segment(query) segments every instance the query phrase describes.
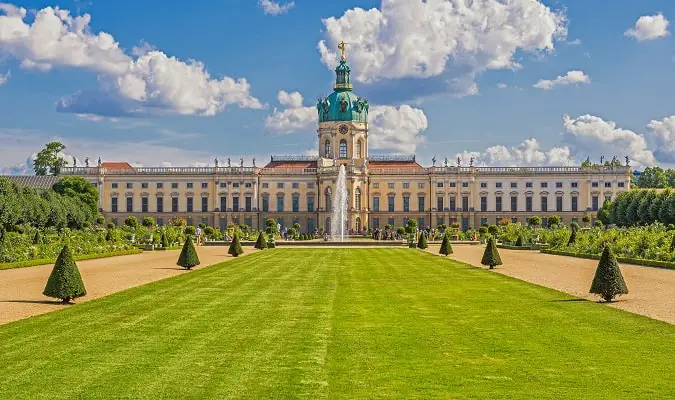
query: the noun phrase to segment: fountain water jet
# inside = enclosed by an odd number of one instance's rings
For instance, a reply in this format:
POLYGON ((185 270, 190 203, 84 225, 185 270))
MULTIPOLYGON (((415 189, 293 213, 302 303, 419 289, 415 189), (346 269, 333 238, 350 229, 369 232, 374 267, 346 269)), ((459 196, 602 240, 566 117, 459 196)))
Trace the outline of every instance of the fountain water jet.
POLYGON ((347 222, 347 208, 348 200, 346 184, 346 170, 344 165, 341 165, 339 169, 338 178, 336 184, 333 200, 333 209, 331 219, 331 240, 338 241, 344 241, 347 222))

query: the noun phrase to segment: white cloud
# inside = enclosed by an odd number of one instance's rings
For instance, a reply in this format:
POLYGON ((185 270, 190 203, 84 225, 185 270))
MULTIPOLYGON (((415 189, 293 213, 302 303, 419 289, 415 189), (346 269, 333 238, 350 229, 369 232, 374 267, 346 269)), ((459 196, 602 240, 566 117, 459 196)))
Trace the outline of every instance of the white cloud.
POLYGON ((612 157, 616 156, 620 158, 627 155, 638 164, 645 167, 653 166, 657 163, 653 153, 648 147, 645 138, 641 135, 629 130, 618 128, 614 121, 606 121, 599 117, 586 114, 575 118, 564 115, 565 141, 574 146, 575 154, 584 155, 612 157))
POLYGON ((504 89, 508 88, 508 85, 505 83, 498 83, 497 86, 499 89, 504 89))
POLYGON ((283 90, 280 90, 277 97, 280 104, 292 108, 298 108, 302 107, 303 101, 303 96, 299 92, 295 92, 289 93, 283 90))
MULTIPOLYGON (((573 163, 570 150, 567 146, 559 147, 553 147, 548 150, 542 150, 539 142, 534 138, 530 138, 525 140, 517 146, 508 147, 503 145, 497 145, 489 147, 484 152, 466 151, 455 154, 455 160, 458 156, 462 161, 462 165, 469 165, 471 158, 474 158, 474 165, 479 166, 543 166, 548 165, 563 166, 573 163)), ((456 162, 452 160, 452 166, 456 162)))
POLYGON ((653 120, 648 124, 648 128, 656 143, 655 155, 659 161, 671 162, 675 162, 675 115, 667 117, 662 120, 653 120))
POLYGON ((295 6, 294 1, 283 4, 277 1, 267 0, 259 0, 258 5, 262 8, 265 14, 270 15, 278 15, 283 14, 287 12, 295 6))
POLYGON ((8 71, 4 74, 0 74, 0 86, 4 85, 9 79, 11 75, 11 71, 8 71))
POLYGON ((552 80, 540 80, 535 84, 533 86, 540 89, 549 90, 553 89, 555 86, 564 85, 576 84, 583 83, 591 83, 591 78, 582 71, 576 70, 572 70, 567 72, 567 74, 563 76, 559 76, 552 80))
POLYGON ((662 13, 657 13, 656 15, 646 16, 641 16, 637 21, 634 27, 624 32, 625 36, 634 38, 639 41, 652 40, 670 35, 668 30, 669 22, 666 17, 664 17, 662 13))
POLYGON ((284 134, 311 129, 318 122, 317 111, 315 107, 301 107, 299 108, 289 108, 281 110, 274 108, 273 113, 267 117, 265 126, 268 131, 274 133, 280 133, 284 134))
POLYGON ((234 79, 229 77, 213 78, 206 70, 202 63, 194 60, 182 61, 155 50, 148 44, 143 42, 132 50, 135 59, 125 53, 111 35, 105 32, 93 33, 89 25, 91 18, 89 14, 71 18, 69 11, 50 7, 38 11, 32 24, 25 23, 26 9, 3 3, 0 9, 6 15, 0 15, 0 54, 5 54, 18 59, 23 67, 45 71, 55 67, 70 67, 86 69, 101 74, 102 89, 83 91, 62 99, 58 104, 57 111, 108 116, 157 115, 172 113, 191 115, 214 115, 229 105, 235 104, 243 108, 264 108, 260 101, 250 95, 250 86, 245 79, 234 79))
POLYGON ((339 56, 334 49, 341 40, 347 41, 347 57, 353 68, 355 79, 364 82, 373 82, 385 79, 439 77, 446 85, 456 79, 471 83, 460 85, 470 93, 476 93, 474 78, 480 72, 491 69, 520 68, 513 55, 519 50, 532 53, 553 51, 555 40, 564 38, 567 33, 565 16, 560 12, 555 12, 538 1, 526 0, 513 0, 506 2, 498 0, 478 0, 470 2, 463 0, 432 0, 424 1, 382 0, 380 8, 365 10, 361 8, 348 9, 341 17, 324 19, 326 38, 318 43, 322 61, 331 69, 338 63, 339 56))

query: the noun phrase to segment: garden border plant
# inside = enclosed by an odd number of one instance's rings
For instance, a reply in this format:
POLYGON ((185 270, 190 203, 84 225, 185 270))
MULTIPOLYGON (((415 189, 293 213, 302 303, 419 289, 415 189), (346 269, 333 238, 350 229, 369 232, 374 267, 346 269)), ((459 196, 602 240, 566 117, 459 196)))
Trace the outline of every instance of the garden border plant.
MULTIPOLYGON (((74 256, 75 261, 82 261, 103 258, 137 254, 143 253, 143 250, 134 248, 134 249, 103 253, 99 253, 84 255, 74 256)), ((56 259, 33 259, 35 260, 30 260, 7 263, 0 263, 0 270, 4 270, 37 266, 53 264, 56 262, 56 259)))
MULTIPOLYGON (((675 270, 675 262, 661 261, 624 257, 616 257, 617 261, 622 263, 635 265, 662 268, 675 270)), ((599 260, 601 256, 600 254, 579 253, 549 249, 540 249, 541 253, 587 259, 599 260)))

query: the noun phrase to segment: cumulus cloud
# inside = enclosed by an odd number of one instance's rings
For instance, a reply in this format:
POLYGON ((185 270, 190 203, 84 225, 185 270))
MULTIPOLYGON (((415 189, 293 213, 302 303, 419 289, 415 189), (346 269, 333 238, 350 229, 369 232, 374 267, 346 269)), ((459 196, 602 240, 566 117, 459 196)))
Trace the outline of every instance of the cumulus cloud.
POLYGON ((553 147, 548 150, 542 150, 539 142, 534 138, 528 138, 518 145, 509 147, 502 145, 497 145, 489 147, 483 152, 476 152, 466 151, 455 154, 455 160, 458 156, 462 161, 462 165, 468 165, 471 158, 474 158, 474 165, 481 166, 542 166, 551 165, 560 166, 569 165, 572 161, 571 151, 567 146, 557 147, 553 147))
POLYGON ((667 117, 662 120, 653 120, 648 124, 648 128, 656 143, 655 155, 658 160, 668 162, 675 162, 675 115, 667 117))
POLYGON ((654 154, 649 148, 643 135, 638 134, 630 130, 619 128, 614 121, 606 121, 599 117, 587 114, 574 118, 567 115, 564 116, 565 140, 573 146, 577 154, 613 156, 621 157, 627 155, 638 164, 645 167, 653 166, 657 163, 654 154))
POLYGON ((288 108, 282 109, 274 108, 272 114, 267 117, 265 125, 268 132, 280 134, 285 134, 310 129, 316 125, 318 121, 317 112, 315 107, 303 107, 303 96, 298 92, 289 93, 281 89, 277 96, 279 103, 288 108))
POLYGON ((547 90, 551 90, 556 86, 585 83, 591 83, 591 78, 582 71, 576 70, 572 70, 567 72, 567 74, 563 76, 559 76, 552 80, 539 80, 536 84, 532 85, 536 88, 547 90))
POLYGON ((0 86, 4 85, 7 82, 11 75, 11 71, 8 71, 4 74, 0 74, 0 86))
POLYGON ((299 92, 295 92, 289 93, 283 90, 280 90, 277 97, 280 104, 292 108, 298 108, 302 107, 303 100, 303 96, 299 92))
POLYGON ((364 82, 373 82, 390 79, 411 78, 438 78, 441 85, 446 85, 445 90, 454 90, 449 84, 458 79, 469 94, 476 93, 474 78, 482 71, 494 69, 511 69, 521 67, 513 58, 518 50, 534 53, 552 51, 556 40, 565 38, 567 33, 565 17, 562 12, 556 12, 537 1, 527 0, 513 0, 506 2, 498 0, 478 0, 470 2, 462 0, 430 0, 426 1, 382 0, 380 8, 365 10, 361 8, 348 9, 340 18, 331 17, 324 20, 326 39, 319 42, 318 47, 323 63, 331 69, 337 64, 340 55, 334 50, 342 39, 348 43, 347 57, 352 65, 355 79, 364 82))
POLYGON ((25 22, 26 10, 9 4, 1 4, 0 11, 5 15, 0 15, 0 53, 8 55, 19 60, 22 67, 46 71, 55 67, 69 67, 85 69, 99 74, 102 85, 99 89, 83 91, 62 99, 57 106, 57 111, 116 117, 173 113, 188 115, 214 115, 229 105, 237 105, 243 108, 263 108, 262 104, 250 94, 250 86, 246 80, 227 77, 217 78, 212 77, 201 62, 193 60, 182 61, 154 49, 144 41, 132 50, 132 56, 127 55, 111 35, 105 32, 93 33, 89 25, 91 18, 89 14, 72 17, 68 11, 55 7, 47 7, 38 11, 32 24, 25 22))
POLYGON ((283 4, 277 1, 267 0, 259 0, 258 4, 263 10, 265 14, 270 15, 278 15, 283 14, 287 12, 295 6, 294 1, 283 4))
POLYGON ((664 37, 669 35, 668 27, 669 23, 668 19, 661 13, 657 13, 656 15, 646 16, 642 16, 638 19, 633 28, 631 28, 624 32, 625 36, 634 38, 639 41, 653 40, 659 38, 664 37))

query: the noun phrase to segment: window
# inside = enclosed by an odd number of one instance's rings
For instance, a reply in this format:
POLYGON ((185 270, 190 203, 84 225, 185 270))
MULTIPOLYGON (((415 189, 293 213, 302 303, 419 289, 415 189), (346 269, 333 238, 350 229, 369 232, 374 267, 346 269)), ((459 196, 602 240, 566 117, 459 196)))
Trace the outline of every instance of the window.
POLYGON ((394 212, 394 204, 395 196, 393 195, 389 195, 388 198, 388 211, 390 212, 394 212))
POLYGON ((245 196, 245 201, 244 210, 247 212, 251 212, 252 210, 252 197, 250 196, 245 196))
POLYGON ((540 185, 541 188, 547 188, 548 186, 547 182, 541 182, 540 185))
POLYGON ((131 197, 127 197, 126 200, 126 212, 133 212, 133 198, 131 197))
POLYGON ((388 184, 388 188, 390 189, 394 189, 395 188, 395 184, 393 182, 389 182, 388 184))
POLYGON ((456 199, 453 195, 449 200, 449 210, 451 211, 455 211, 456 209, 456 199))
POLYGON ((443 182, 437 182, 437 188, 443 188, 444 186, 443 182))
POLYGON ((405 189, 409 189, 409 182, 403 182, 402 188, 403 187, 405 189))
POLYGON ((171 186, 172 189, 178 189, 178 183, 172 183, 171 186))
POLYGON ((118 183, 112 183, 111 185, 112 189, 117 189, 118 187, 118 183))
POLYGON ((361 158, 362 156, 362 143, 360 139, 357 141, 356 148, 356 158, 361 158))
POLYGON ((483 226, 487 225, 487 218, 484 217, 480 219, 480 223, 482 227, 483 226))
POLYGON ((158 182, 157 184, 156 182, 156 188, 158 189, 162 189, 163 187, 163 183, 158 182))
POLYGON ((156 219, 157 226, 161 227, 165 225, 164 224, 163 218, 160 217, 156 219))
POLYGON ((141 188, 144 189, 148 189, 149 185, 148 183, 141 183, 141 188))
POLYGON ((576 197, 572 197, 571 200, 571 211, 575 212, 578 211, 578 198, 576 197))
POLYGON ((332 209, 332 192, 330 188, 326 188, 325 193, 325 203, 326 211, 331 211, 332 209))
POLYGON ((160 213, 164 212, 163 203, 163 197, 157 197, 156 200, 156 210, 159 214, 160 213))
POLYGON ((265 212, 269 212, 269 196, 263 196, 262 199, 262 211, 265 212))
POLYGON ((533 210, 533 202, 532 197, 526 197, 526 211, 528 212, 532 212, 533 210))
POLYGON ((295 212, 299 212, 299 195, 293 195, 292 198, 292 211, 295 212))
POLYGON ((410 197, 408 196, 403 196, 403 211, 405 212, 409 212, 410 210, 410 206, 409 208, 410 202, 410 197))
POLYGON ((284 196, 280 195, 281 196, 277 196, 277 212, 283 212, 284 210, 284 196))
POLYGON ((481 196, 480 201, 480 206, 481 212, 486 212, 487 210, 487 197, 485 196, 481 196))
POLYGON ((518 184, 517 186, 517 182, 511 182, 510 184, 510 188, 514 189, 517 188, 518 184))
POLYGON ((373 188, 378 189, 380 187, 379 183, 373 183, 373 188))
POLYGON ((282 189, 284 188, 284 184, 283 182, 279 182, 278 184, 277 182, 277 189, 282 189))
POLYGON ((307 196, 307 211, 310 212, 314 212, 314 202, 315 204, 314 196, 307 196))
POLYGON ((571 188, 578 188, 578 182, 571 182, 571 188))
POLYGON ((373 223, 373 229, 379 229, 380 227, 379 220, 380 219, 376 217, 372 219, 373 223))
POLYGON ((172 197, 172 212, 178 212, 178 198, 176 197, 172 197))
POLYGON ((544 196, 542 196, 541 199, 541 211, 546 212, 548 209, 548 198, 544 196))
POLYGON ((605 182, 604 185, 605 188, 611 188, 612 186, 611 182, 605 182))
POLYGON ((517 212, 518 210, 518 197, 516 196, 511 196, 510 203, 511 201, 510 210, 513 212, 517 212))
POLYGON ((425 183, 421 182, 419 182, 418 185, 418 189, 424 189, 425 187, 425 183))
POLYGON ((599 207, 599 197, 597 196, 592 196, 592 210, 594 211, 598 211, 599 207))
MULTIPOLYGON (((227 183, 226 182, 222 182, 219 184, 220 188, 225 188, 227 187, 227 183)), ((265 185, 264 183, 263 185, 265 185)))
POLYGON ((556 188, 563 188, 563 183, 561 182, 556 182, 556 188))
POLYGON ((295 182, 296 183, 292 183, 292 188, 295 189, 299 189, 299 183, 295 182))
POLYGON ((393 217, 389 217, 391 218, 388 218, 388 224, 392 226, 392 228, 395 224, 395 219, 393 217))
POLYGON ((116 197, 112 197, 111 200, 111 212, 115 213, 118 212, 118 198, 116 197))
POLYGON ((187 212, 193 212, 194 208, 193 199, 194 201, 193 197, 187 197, 187 212))
POLYGON ((308 182, 306 186, 307 186, 308 190, 309 189, 315 188, 313 187, 315 186, 313 182, 308 182))
POLYGON ((444 201, 443 197, 437 197, 437 210, 439 211, 443 211, 444 201))
POLYGON ((462 206, 463 210, 468 211, 469 209, 469 197, 467 196, 463 196, 462 199, 462 206))
POLYGON ((346 140, 342 139, 339 143, 339 157, 342 158, 347 158, 347 144, 346 140))
POLYGON ((497 196, 495 199, 495 209, 497 212, 501 212, 502 210, 502 198, 501 196, 497 196))
POLYGON ((469 187, 469 183, 467 182, 462 182, 462 186, 463 188, 467 188, 469 187))
POLYGON ((232 207, 234 212, 239 212, 240 210, 240 206, 239 202, 240 200, 239 196, 233 196, 232 201, 232 207))
POLYGON ((487 182, 480 182, 480 188, 486 188, 488 187, 487 182))
POLYGON ((148 197, 143 197, 141 198, 142 202, 142 212, 147 213, 148 211, 148 197))
POLYGON ((187 184, 186 182, 186 186, 188 189, 192 189, 193 187, 193 183, 189 182, 187 184))
POLYGON ((204 196, 202 197, 201 198, 201 211, 204 212, 208 212, 208 197, 204 196))
POLYGON ((225 196, 221 196, 220 199, 220 211, 222 212, 226 212, 227 208, 227 197, 225 196))
POLYGON ((424 212, 425 210, 425 197, 423 196, 418 196, 418 203, 419 209, 418 207, 419 212, 424 212))
POLYGON ((495 185, 496 188, 502 188, 502 182, 496 182, 495 185))
POLYGON ((373 211, 375 212, 379 212, 380 210, 380 204, 379 200, 380 200, 379 196, 375 196, 374 198, 373 196, 373 211))
POLYGON ((235 182, 232 184, 233 188, 238 188, 240 187, 240 183, 236 182, 235 182))
POLYGON ((207 182, 203 182, 202 184, 201 182, 201 187, 202 189, 206 189, 208 188, 208 184, 207 182))
POLYGON ((132 189, 133 187, 133 183, 126 183, 126 188, 128 189, 132 189))
POLYGON ((324 144, 324 152, 325 156, 330 156, 331 151, 330 150, 331 146, 330 145, 330 141, 328 140, 326 140, 324 144))
POLYGON ((422 217, 421 217, 419 218, 418 219, 418 226, 421 231, 422 228, 423 230, 426 225, 425 222, 425 219, 422 217))
POLYGON ((625 187, 625 183, 623 182, 618 182, 618 186, 619 188, 623 188, 625 187))
POLYGON ((454 188, 456 187, 456 183, 454 182, 450 182, 449 185, 449 187, 454 188))
POLYGON ((592 182, 592 187, 594 188, 598 188, 599 186, 598 182, 592 182))
POLYGON ((262 187, 266 189, 267 188, 269 188, 269 183, 262 183, 262 187))
POLYGON ((354 206, 357 211, 360 211, 361 209, 361 192, 360 188, 356 188, 355 191, 354 196, 354 206))
POLYGON ((252 183, 250 182, 246 182, 245 184, 245 188, 252 188, 252 183))
POLYGON ((444 217, 440 216, 438 216, 437 219, 436 227, 437 225, 437 227, 445 223, 444 217))
POLYGON ((561 196, 557 196, 556 199, 556 212, 562 212, 563 210, 563 197, 561 196))

